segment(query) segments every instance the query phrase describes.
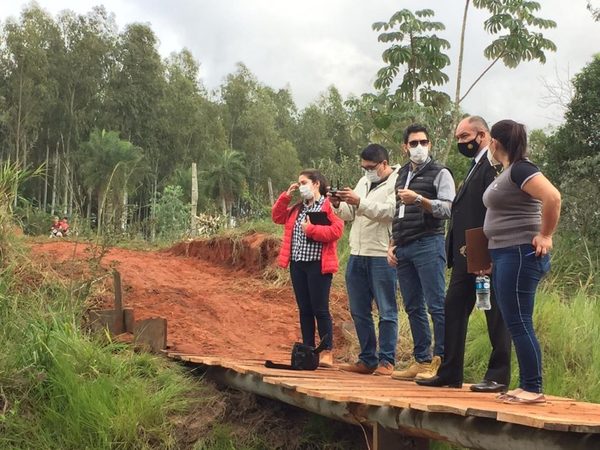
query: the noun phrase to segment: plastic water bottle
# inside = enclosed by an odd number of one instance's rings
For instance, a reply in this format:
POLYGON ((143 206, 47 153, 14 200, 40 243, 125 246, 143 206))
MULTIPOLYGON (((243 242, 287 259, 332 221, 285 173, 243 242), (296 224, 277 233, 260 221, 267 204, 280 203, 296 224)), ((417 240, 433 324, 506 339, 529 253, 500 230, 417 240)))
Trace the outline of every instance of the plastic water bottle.
POLYGON ((476 299, 476 308, 480 310, 491 310, 490 295, 490 278, 487 276, 477 276, 475 281, 476 299))

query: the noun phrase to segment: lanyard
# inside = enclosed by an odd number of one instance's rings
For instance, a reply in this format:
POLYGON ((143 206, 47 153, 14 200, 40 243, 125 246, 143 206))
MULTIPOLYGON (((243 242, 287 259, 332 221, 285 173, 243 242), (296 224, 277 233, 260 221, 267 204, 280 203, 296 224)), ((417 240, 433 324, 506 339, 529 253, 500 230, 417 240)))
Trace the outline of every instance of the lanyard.
MULTIPOLYGON (((398 214, 398 218, 401 219, 404 217, 405 210, 405 206, 403 202, 399 208, 398 214)), ((409 170, 404 188, 405 189, 407 189, 414 173, 410 170, 409 170)))

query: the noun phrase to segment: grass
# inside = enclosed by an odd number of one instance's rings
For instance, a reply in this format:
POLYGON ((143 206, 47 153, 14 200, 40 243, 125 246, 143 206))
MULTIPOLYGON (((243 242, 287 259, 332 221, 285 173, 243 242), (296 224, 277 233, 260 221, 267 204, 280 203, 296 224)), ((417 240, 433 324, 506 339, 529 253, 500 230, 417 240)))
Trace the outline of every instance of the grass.
POLYGON ((176 448, 175 426, 171 418, 184 414, 194 403, 189 394, 201 386, 181 370, 168 364, 163 358, 136 352, 125 346, 87 333, 81 329, 82 302, 59 282, 47 278, 32 267, 4 267, 0 282, 0 321, 3 325, 0 335, 3 345, 0 351, 0 384, 2 388, 2 405, 0 419, 0 449, 106 449, 176 448), (34 283, 23 284, 21 278, 24 274, 34 278, 34 283))
MULTIPOLYGON (((114 449, 179 448, 178 427, 194 408, 213 409, 190 403, 190 392, 200 393, 201 405, 221 402, 220 396, 157 357, 132 352, 127 347, 84 333, 80 327, 84 299, 75 297, 73 290, 13 262, 7 266, 6 260, 0 280, 0 338, 4 344, 0 354, 0 448, 14 449, 21 448, 109 448, 114 449)), ((544 358, 545 393, 600 403, 600 355, 595 344, 600 331, 600 279, 598 246, 565 232, 556 239, 552 261, 553 269, 538 291, 534 319, 544 358)), ((231 408, 239 408, 237 415, 223 418, 215 412, 215 419, 188 448, 201 449, 253 449, 276 448, 277 436, 285 435, 294 421, 274 403, 262 406, 272 411, 279 421, 259 415, 252 424, 245 424, 246 417, 253 412, 233 398, 231 408)), ((470 321, 465 360, 465 381, 478 381, 485 371, 490 350, 484 315, 475 310, 470 321)), ((303 416, 300 427, 295 429, 293 446, 288 440, 286 448, 350 448, 347 440, 342 444, 331 423, 317 416, 303 416)), ((398 353, 399 365, 411 358, 412 343, 407 318, 400 305, 398 353)), ((282 227, 266 221, 244 223, 240 228, 225 232, 234 236, 252 232, 281 235, 282 227)), ((340 269, 333 282, 339 288, 344 289, 343 275, 349 254, 348 225, 338 245, 340 269)), ((287 279, 287 271, 278 271, 269 275, 271 280, 287 279)), ((518 367, 513 357, 512 385, 517 383, 518 367)), ((443 443, 431 443, 438 450, 456 448, 443 443)), ((14 252, 15 243, 10 242, 10 252, 14 252)))
MULTIPOLYGON (((600 303, 598 299, 581 290, 566 297, 552 288, 551 284, 547 283, 538 291, 534 313, 534 324, 539 342, 542 348, 543 361, 544 391, 548 394, 570 397, 580 400, 600 403, 600 350, 597 346, 597 339, 600 332, 600 303)), ((476 311, 471 317, 467 342, 467 350, 465 360, 465 379, 470 380, 478 380, 485 371, 491 347, 489 343, 484 315, 476 311)), ((518 366, 513 350, 512 384, 515 388, 518 381, 518 366)))

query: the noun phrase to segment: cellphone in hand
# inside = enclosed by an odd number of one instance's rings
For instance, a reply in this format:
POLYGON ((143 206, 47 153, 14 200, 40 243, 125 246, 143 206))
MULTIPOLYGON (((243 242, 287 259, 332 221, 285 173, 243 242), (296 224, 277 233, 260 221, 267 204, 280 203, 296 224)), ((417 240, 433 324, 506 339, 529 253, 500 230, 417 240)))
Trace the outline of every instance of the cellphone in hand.
POLYGON ((330 186, 328 191, 331 196, 337 196, 338 191, 340 191, 340 182, 338 179, 337 183, 337 187, 331 186, 330 186))

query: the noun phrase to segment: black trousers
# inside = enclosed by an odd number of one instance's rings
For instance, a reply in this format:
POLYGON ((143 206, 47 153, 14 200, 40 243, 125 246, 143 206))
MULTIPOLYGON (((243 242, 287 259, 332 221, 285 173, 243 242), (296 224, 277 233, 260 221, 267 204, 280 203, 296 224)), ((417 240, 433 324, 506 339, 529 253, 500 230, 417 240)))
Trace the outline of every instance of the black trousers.
POLYGON ((321 274, 321 260, 309 262, 299 261, 291 261, 290 266, 291 279, 299 311, 299 315, 303 344, 315 347, 315 320, 317 325, 320 339, 324 338, 324 350, 331 350, 333 343, 333 326, 329 308, 329 297, 333 274, 321 274))
MULTIPOLYGON (((475 287, 475 275, 453 270, 445 300, 445 355, 443 363, 438 372, 438 376, 449 382, 463 382, 465 345, 468 321, 476 300, 475 287)), ((511 340, 508 330, 503 320, 492 288, 491 295, 491 309, 485 312, 489 338, 492 346, 492 350, 484 379, 508 385, 510 381, 511 340)))

